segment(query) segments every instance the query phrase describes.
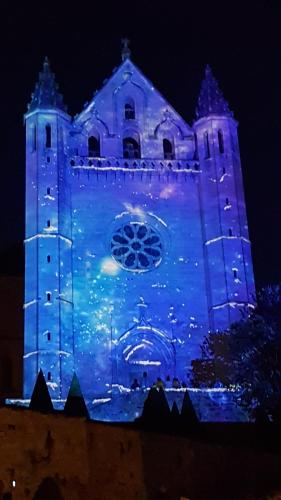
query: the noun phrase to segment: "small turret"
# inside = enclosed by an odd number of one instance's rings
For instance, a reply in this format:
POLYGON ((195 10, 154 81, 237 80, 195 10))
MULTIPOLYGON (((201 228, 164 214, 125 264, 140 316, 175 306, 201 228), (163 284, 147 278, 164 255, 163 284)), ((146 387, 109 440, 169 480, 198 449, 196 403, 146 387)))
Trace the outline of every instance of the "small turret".
POLYGON ((58 91, 58 86, 55 80, 55 75, 51 71, 49 61, 46 56, 43 65, 43 71, 39 73, 39 80, 35 87, 35 90, 31 97, 31 101, 28 107, 28 113, 37 109, 56 108, 66 112, 67 109, 65 104, 64 104, 62 95, 58 91))
POLYGON ((228 116, 229 117, 233 117, 233 113, 230 111, 229 106, 222 93, 218 85, 217 81, 214 77, 209 65, 207 65, 205 72, 205 77, 202 82, 196 110, 196 119, 201 119, 199 118, 205 117, 211 114, 228 116))

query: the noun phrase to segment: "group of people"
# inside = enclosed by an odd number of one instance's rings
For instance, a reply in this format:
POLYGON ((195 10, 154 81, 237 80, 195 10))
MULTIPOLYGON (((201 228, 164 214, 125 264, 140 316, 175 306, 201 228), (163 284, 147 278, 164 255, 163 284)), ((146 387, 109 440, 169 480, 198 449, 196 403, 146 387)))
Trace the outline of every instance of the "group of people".
POLYGON ((151 387, 159 389, 162 388, 162 389, 167 388, 167 389, 171 388, 175 389, 186 388, 187 386, 185 382, 180 382, 178 378, 174 376, 171 380, 170 374, 169 376, 168 374, 164 382, 161 378, 162 377, 157 377, 156 381, 155 381, 150 385, 148 381, 148 377, 147 372, 143 372, 142 378, 140 382, 139 382, 137 378, 134 379, 132 384, 131 385, 131 390, 137 390, 142 389, 144 390, 151 387))

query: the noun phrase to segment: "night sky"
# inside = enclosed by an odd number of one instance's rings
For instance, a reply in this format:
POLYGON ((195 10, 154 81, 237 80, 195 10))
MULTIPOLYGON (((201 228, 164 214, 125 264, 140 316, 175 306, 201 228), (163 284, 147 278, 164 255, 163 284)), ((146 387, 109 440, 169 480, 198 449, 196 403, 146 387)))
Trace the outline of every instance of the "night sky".
POLYGON ((222 90, 240 124, 239 135, 247 207, 256 281, 259 286, 281 280, 281 239, 280 235, 281 163, 280 145, 281 87, 280 56, 281 50, 281 2, 246 0, 242 3, 236 2, 164 2, 142 0, 131 2, 90 2, 91 7, 84 2, 75 2, 75 7, 63 2, 39 2, 35 4, 24 2, 17 6, 8 1, 1 9, 1 141, 1 239, 0 244, 1 260, 0 273, 23 274, 24 204, 24 177, 25 167, 23 115, 42 66, 44 55, 48 56, 71 115, 79 113, 85 102, 92 98, 93 93, 120 63, 121 38, 125 36, 131 40, 132 59, 188 123, 192 124, 198 94, 206 63, 210 64, 222 90))

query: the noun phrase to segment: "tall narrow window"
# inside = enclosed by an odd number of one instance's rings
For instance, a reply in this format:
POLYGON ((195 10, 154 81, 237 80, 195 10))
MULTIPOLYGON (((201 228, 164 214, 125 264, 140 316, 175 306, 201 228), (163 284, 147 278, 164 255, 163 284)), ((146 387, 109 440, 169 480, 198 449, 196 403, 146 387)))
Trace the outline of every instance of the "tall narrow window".
POLYGON ((48 186, 47 191, 47 195, 50 195, 50 188, 48 186))
POLYGON ((123 139, 123 154, 124 158, 139 158, 141 157, 140 150, 140 146, 138 142, 134 139, 130 137, 127 137, 123 139))
POLYGON ((47 148, 51 148, 51 127, 48 123, 48 125, 46 125, 45 130, 45 147, 47 148))
POLYGON ((47 227, 50 227, 51 223, 50 224, 50 220, 47 220, 47 227))
POLYGON ((198 140, 196 132, 194 135, 195 143, 194 159, 198 159, 198 140))
POLYGON ((220 153, 224 153, 224 141, 223 134, 221 130, 219 130, 218 133, 218 137, 219 151, 220 153))
POLYGON ((60 132, 59 130, 60 136, 60 145, 62 149, 64 146, 64 134, 63 129, 64 128, 60 127, 60 132))
POLYGON ((238 270, 235 268, 233 268, 233 275, 234 279, 237 279, 238 275, 238 270))
POLYGON ((47 292, 46 296, 47 294, 47 301, 50 302, 51 300, 51 293, 49 292, 47 292))
POLYGON ((47 380, 50 381, 51 381, 51 372, 48 372, 47 376, 47 380))
POLYGON ((226 198, 225 202, 228 207, 229 204, 229 198, 226 198))
POLYGON ((88 139, 88 156, 91 157, 100 157, 100 141, 97 137, 93 136, 90 136, 88 139))
POLYGON ((208 132, 205 132, 204 135, 204 147, 205 159, 206 159, 210 158, 210 154, 209 139, 208 132))
POLYGON ((229 236, 233 236, 233 233, 231 228, 229 228, 229 236))
POLYGON ((35 124, 32 128, 32 151, 36 151, 37 143, 37 131, 36 126, 35 124))
POLYGON ((134 101, 131 99, 130 99, 125 103, 124 110, 125 120, 128 120, 135 119, 135 108, 134 101))
POLYGON ((51 259, 50 255, 47 255, 47 262, 50 263, 51 261, 51 259))
POLYGON ((51 339, 51 334, 48 330, 47 335, 47 340, 50 341, 51 339))
POLYGON ((171 141, 165 138, 163 140, 163 145, 164 159, 166 159, 173 160, 175 157, 174 153, 174 149, 173 145, 171 141))

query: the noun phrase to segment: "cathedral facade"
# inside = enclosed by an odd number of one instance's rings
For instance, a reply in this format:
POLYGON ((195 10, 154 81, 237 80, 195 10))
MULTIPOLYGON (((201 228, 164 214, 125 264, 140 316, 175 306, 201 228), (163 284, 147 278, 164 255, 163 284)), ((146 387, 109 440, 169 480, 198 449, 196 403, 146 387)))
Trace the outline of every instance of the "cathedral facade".
POLYGON ((46 58, 26 114, 26 224, 24 396, 30 398, 38 371, 42 368, 53 399, 63 399, 67 395, 74 370, 77 374, 86 399, 105 394, 115 386, 127 390, 135 379, 151 384, 156 378, 177 377, 188 384, 191 361, 201 356, 200 345, 208 332, 226 328, 241 315, 241 308, 253 306, 254 283, 237 134, 237 123, 208 66, 202 83, 194 123, 190 127, 131 61, 129 50, 125 46, 122 56, 122 63, 79 115, 73 118, 68 114, 46 58))

